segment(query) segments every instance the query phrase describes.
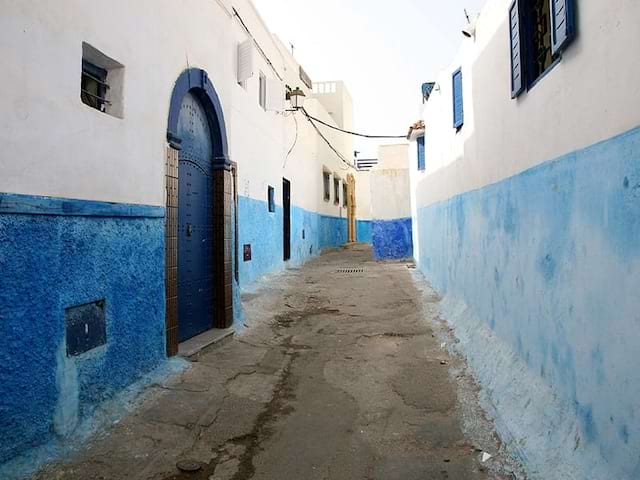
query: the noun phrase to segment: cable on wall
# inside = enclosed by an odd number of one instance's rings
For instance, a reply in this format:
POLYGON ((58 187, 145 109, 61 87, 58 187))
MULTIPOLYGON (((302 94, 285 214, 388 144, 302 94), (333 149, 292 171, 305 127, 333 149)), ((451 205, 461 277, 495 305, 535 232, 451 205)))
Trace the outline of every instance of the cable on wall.
POLYGON ((268 64, 280 81, 284 82, 284 80, 269 58, 253 35, 236 9, 233 7, 232 9, 234 17, 236 17, 246 32, 253 41, 254 44, 266 62, 268 64))
POLYGON ((292 145, 286 155, 284 165, 283 163, 283 168, 285 168, 287 164, 290 155, 293 151, 296 145, 298 140, 299 128, 298 124, 297 119, 294 111, 293 116, 292 114, 295 124, 295 137, 292 145))

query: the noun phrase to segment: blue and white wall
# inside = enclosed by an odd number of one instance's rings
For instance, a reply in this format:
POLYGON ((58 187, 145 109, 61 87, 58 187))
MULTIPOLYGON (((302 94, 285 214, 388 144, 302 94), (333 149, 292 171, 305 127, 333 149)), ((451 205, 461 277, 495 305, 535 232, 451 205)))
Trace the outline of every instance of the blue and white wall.
MULTIPOLYGON (((302 113, 264 111, 258 104, 258 71, 271 73, 272 78, 280 76, 288 86, 301 88, 306 94, 304 106, 309 114, 332 125, 348 129, 352 128, 352 103, 346 87, 340 82, 325 82, 335 88, 320 91, 316 83, 313 90, 304 85, 299 74, 300 67, 280 40, 269 32, 255 10, 252 16, 247 13, 250 31, 265 33, 261 45, 269 57, 282 60, 273 70, 256 51, 256 73, 243 85, 233 84, 233 103, 238 106, 232 109, 233 124, 246 126, 233 131, 230 143, 230 156, 238 164, 239 224, 239 244, 240 248, 239 285, 241 289, 250 287, 263 276, 283 270, 287 266, 298 265, 319 254, 324 249, 337 247, 347 242, 347 209, 344 203, 342 184, 353 170, 344 164, 314 130, 302 113), (287 263, 283 259, 283 224, 282 189, 283 177, 291 181, 291 258, 287 263), (270 186, 275 188, 276 212, 268 212, 267 192, 270 186), (330 199, 324 200, 323 172, 330 173, 330 199), (250 261, 243 261, 242 250, 244 245, 251 245, 252 257, 250 261), (340 182, 338 199, 334 193, 334 177, 340 182)), ((347 136, 325 127, 319 128, 345 159, 352 156, 352 140, 347 136)), ((236 36, 238 43, 248 39, 246 32, 236 24, 236 36)))
POLYGON ((378 260, 412 258, 413 252, 410 189, 410 177, 408 165, 408 144, 403 144, 380 146, 378 155, 379 161, 378 165, 370 171, 371 213, 373 218, 372 225, 372 240, 374 257, 378 260))
MULTIPOLYGON (((249 0, 194 0, 188 6, 150 0, 110 2, 108 10, 98 1, 69 0, 62 6, 28 0, 5 4, 0 19, 0 53, 3 59, 3 87, 0 91, 0 140, 4 148, 0 160, 0 351, 0 477, 4 477, 9 464, 39 445, 71 439, 77 426, 90 417, 97 406, 165 362, 165 168, 167 122, 172 91, 179 74, 191 66, 205 70, 222 103, 230 158, 238 165, 240 286, 247 287, 262 275, 283 269, 282 222, 282 177, 290 179, 292 186, 292 263, 300 263, 325 248, 346 242, 346 209, 322 199, 322 169, 347 178, 342 163, 321 143, 298 113, 298 141, 294 117, 283 114, 284 104, 266 110, 258 105, 258 76, 261 71, 270 81, 269 98, 287 84, 307 90, 309 112, 335 124, 335 120, 302 83, 297 64, 268 29, 249 0), (122 65, 117 116, 104 114, 81 103, 80 90, 83 41, 122 65), (77 357, 65 356, 65 308, 104 299, 107 344, 77 357), (237 45, 249 37, 232 12, 238 11, 266 56, 254 50, 255 72, 242 86, 237 81, 237 45), (267 186, 276 187, 276 213, 267 212, 267 186), (242 262, 242 245, 252 244, 252 262, 242 262)), ((340 148, 348 159, 353 149, 345 140, 340 148)))
POLYGON ((372 223, 371 204, 371 195, 370 172, 362 170, 354 172, 355 185, 356 207, 356 241, 360 243, 372 244, 372 231, 373 227, 372 223))
POLYGON ((640 4, 623 0, 604 2, 577 1, 577 36, 558 63, 535 86, 515 100, 511 100, 508 11, 510 0, 490 0, 479 17, 476 40, 466 39, 455 61, 441 76, 425 108, 426 171, 420 172, 411 161, 414 232, 419 268, 442 295, 446 316, 453 322, 465 352, 496 413, 496 424, 507 444, 527 461, 532 478, 603 479, 640 479, 640 403, 640 375, 635 367, 640 344, 640 302, 634 288, 640 281, 640 66, 627 55, 640 43, 640 4), (465 126, 457 133, 452 124, 452 73, 462 66, 465 126))

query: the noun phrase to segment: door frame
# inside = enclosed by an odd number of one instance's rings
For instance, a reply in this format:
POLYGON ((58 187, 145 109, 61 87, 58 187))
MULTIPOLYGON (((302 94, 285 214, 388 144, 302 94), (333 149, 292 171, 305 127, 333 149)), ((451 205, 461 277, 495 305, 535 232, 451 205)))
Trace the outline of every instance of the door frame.
POLYGON ((357 241, 356 218, 356 181, 353 174, 347 174, 347 208, 348 230, 348 243, 354 243, 357 241))
POLYGON ((166 310, 166 347, 168 356, 178 355, 178 291, 177 287, 178 257, 178 201, 179 197, 178 184, 179 177, 178 166, 181 140, 177 134, 178 121, 183 98, 188 92, 199 98, 206 111, 212 137, 213 151, 213 209, 214 246, 213 267, 215 272, 213 288, 213 317, 211 321, 211 328, 229 328, 233 322, 233 308, 232 213, 232 166, 228 156, 227 134, 222 106, 216 91, 205 71, 197 68, 191 68, 182 72, 175 83, 171 97, 168 121, 165 187, 166 191, 165 272, 166 310))
POLYGON ((283 206, 283 258, 285 262, 291 260, 291 183, 287 178, 283 178, 282 190, 283 206))

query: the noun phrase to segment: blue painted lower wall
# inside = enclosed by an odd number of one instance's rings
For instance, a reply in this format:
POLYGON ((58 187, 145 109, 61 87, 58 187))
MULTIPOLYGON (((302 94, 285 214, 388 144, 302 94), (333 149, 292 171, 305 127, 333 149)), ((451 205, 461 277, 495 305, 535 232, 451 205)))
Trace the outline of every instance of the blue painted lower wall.
POLYGON ((274 213, 268 212, 268 203, 239 195, 238 200, 239 257, 239 283, 242 288, 251 284, 266 273, 282 269, 284 264, 283 259, 283 225, 282 208, 278 207, 274 213), (243 245, 251 245, 252 257, 250 261, 243 261, 243 245))
MULTIPOLYGON (((72 214, 37 215, 0 212, 0 386, 0 463, 57 437, 65 437, 83 419, 91 415, 95 406, 157 366, 165 357, 164 290, 164 218, 130 217, 113 218, 92 216, 92 206, 87 209, 71 210, 72 214), (105 299, 107 330, 107 344, 77 357, 67 358, 65 343, 65 308, 105 299)), ((31 200, 25 203, 32 206, 39 203, 31 200)), ((132 214, 145 215, 140 211, 132 214)))
POLYGON ((341 218, 323 215, 319 215, 319 244, 321 249, 338 247, 348 242, 348 223, 346 218, 341 218))
MULTIPOLYGON (((637 366, 640 347, 640 167, 640 128, 542 165, 503 181, 418 210, 420 268, 444 296, 462 299, 472 312, 489 326, 500 340, 510 347, 532 372, 571 405, 579 426, 579 434, 565 440, 572 448, 589 449, 611 473, 610 478, 640 479, 640 371, 637 366)), ((546 412, 546 417, 553 419, 556 412, 546 412)))
MULTIPOLYGON (((267 202, 239 196, 238 203, 239 243, 239 286, 246 289, 263 275, 283 270, 285 266, 283 255, 283 210, 279 205, 274 213, 269 212, 267 202), (251 245, 252 255, 251 261, 245 262, 243 258, 243 247, 246 243, 251 245)), ((291 212, 291 259, 286 264, 297 265, 320 253, 321 249, 337 247, 347 242, 347 219, 321 215, 292 205, 291 212)))
POLYGON ((374 257, 379 260, 409 258, 413 256, 412 223, 412 218, 401 218, 403 219, 385 220, 373 220, 372 237, 373 249, 374 257))
MULTIPOLYGON (((4 342, 0 348, 0 465, 54 439, 67 438, 83 420, 91 418, 97 406, 157 367, 165 358, 165 296, 164 283, 165 229, 164 208, 6 194, 0 194, 0 338, 4 342), (107 344, 76 357, 66 357, 65 309, 104 299, 107 325, 107 344)), ((239 235, 239 281, 235 287, 247 287, 263 275, 284 269, 282 208, 270 214, 266 202, 240 197, 238 205, 239 235), (244 262, 241 247, 245 244, 252 245, 252 261, 244 262)), ((297 207, 291 207, 291 265, 300 264, 326 248, 339 246, 347 241, 347 220, 316 214, 297 207)), ((243 320, 238 288, 234 288, 235 325, 243 320)))
POLYGON ((373 222, 369 220, 357 220, 356 224, 357 242, 363 243, 372 244, 373 238, 373 222))

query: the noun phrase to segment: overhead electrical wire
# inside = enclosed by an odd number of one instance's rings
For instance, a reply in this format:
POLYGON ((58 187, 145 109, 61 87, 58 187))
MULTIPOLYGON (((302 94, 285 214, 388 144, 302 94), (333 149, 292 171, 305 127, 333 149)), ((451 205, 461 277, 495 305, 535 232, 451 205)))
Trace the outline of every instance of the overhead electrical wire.
POLYGON ((315 121, 329 128, 351 135, 365 138, 374 139, 407 139, 406 133, 405 135, 371 135, 363 134, 339 128, 312 116, 303 108, 300 109, 308 119, 315 121))
POLYGON ((355 169, 355 166, 350 163, 331 143, 325 136, 319 128, 314 121, 315 119, 309 115, 304 108, 299 109, 304 113, 306 118, 316 131, 323 140, 342 162, 349 168, 355 169))

